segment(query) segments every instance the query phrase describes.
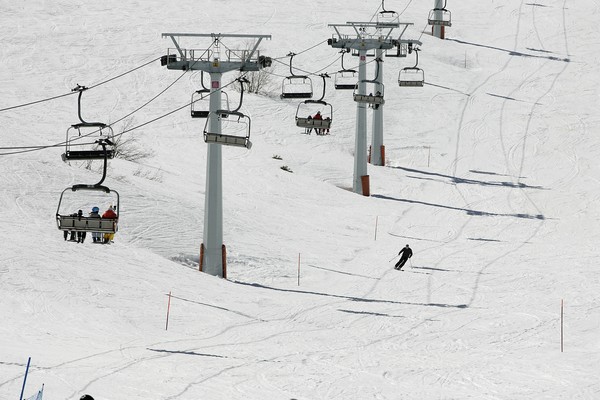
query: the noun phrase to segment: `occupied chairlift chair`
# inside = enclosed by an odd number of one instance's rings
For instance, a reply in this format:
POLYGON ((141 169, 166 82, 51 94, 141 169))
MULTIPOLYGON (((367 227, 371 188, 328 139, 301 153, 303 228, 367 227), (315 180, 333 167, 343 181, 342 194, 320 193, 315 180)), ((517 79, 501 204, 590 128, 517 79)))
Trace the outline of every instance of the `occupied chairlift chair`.
POLYGON ((334 79, 334 85, 335 89, 340 90, 352 90, 355 88, 357 81, 357 71, 352 69, 346 69, 344 66, 344 55, 349 52, 349 49, 343 49, 340 51, 342 54, 341 59, 341 63, 342 69, 337 72, 334 79))
POLYGON ((310 129, 315 129, 317 133, 330 130, 333 119, 333 109, 332 105, 324 101, 323 99, 325 95, 326 85, 325 79, 330 77, 326 74, 321 74, 323 81, 323 89, 321 97, 319 100, 307 100, 299 104, 296 113, 295 119, 297 127, 305 128, 305 133, 310 133, 310 129), (310 115, 311 110, 307 110, 307 107, 312 105, 319 105, 327 108, 329 110, 321 113, 323 117, 321 120, 312 118, 304 117, 304 115, 310 115))
POLYGON ((116 214, 120 212, 120 197, 118 192, 110 189, 102 184, 106 176, 108 155, 108 150, 104 141, 101 141, 102 151, 104 154, 104 162, 103 175, 100 181, 94 185, 78 184, 63 190, 60 197, 56 213, 57 226, 59 230, 73 232, 94 232, 114 234, 118 229, 117 219, 99 218, 94 218, 61 213, 61 205, 63 201, 63 197, 67 191, 77 192, 78 191, 89 191, 102 192, 109 195, 113 194, 116 195, 116 203, 113 195, 109 201, 114 205, 116 214))
POLYGON ((252 143, 250 142, 251 118, 238 111, 242 107, 244 88, 244 83, 248 83, 248 80, 244 78, 238 78, 237 81, 240 82, 241 87, 240 100, 238 107, 234 110, 227 110, 221 109, 216 111, 216 114, 213 113, 207 118, 204 130, 204 139, 206 143, 226 145, 240 147, 244 147, 250 150, 252 143), (228 118, 227 122, 230 126, 234 126, 237 130, 235 134, 227 134, 212 132, 210 132, 210 122, 211 118, 228 118), (243 134, 239 134, 240 130, 243 134))
POLYGON ((411 44, 409 44, 409 53, 415 52, 416 58, 416 64, 412 67, 406 67, 402 69, 399 73, 398 82, 400 87, 424 87, 424 71, 417 67, 418 63, 418 53, 420 50, 418 47, 413 49, 411 44))
POLYGON ((112 127, 100 122, 88 122, 84 121, 81 115, 81 100, 83 92, 88 88, 78 85, 71 91, 78 92, 78 115, 80 122, 72 125, 66 131, 65 152, 62 156, 63 161, 100 160, 106 158, 112 159, 115 153, 113 140, 114 140, 112 127), (97 139, 92 143, 75 143, 86 139, 90 140, 97 139), (101 141, 106 146, 101 150, 97 146, 101 141), (85 148, 75 150, 72 148, 80 146, 85 148))
MULTIPOLYGON (((191 103, 191 118, 207 118, 209 114, 209 110, 204 107, 205 103, 202 99, 208 98, 211 90, 205 87, 203 79, 204 71, 201 71, 201 83, 202 89, 196 91, 192 94, 191 103)), ((229 101, 228 94, 222 90, 221 92, 224 96, 222 99, 222 108, 229 110, 229 101)))
POLYGON ((368 103, 370 107, 373 107, 384 104, 384 84, 377 81, 379 73, 379 65, 380 59, 376 59, 377 65, 377 70, 376 77, 372 80, 364 80, 357 83, 354 90, 353 97, 355 102, 364 103, 368 103), (371 92, 367 95, 368 94, 361 94, 357 93, 360 82, 368 83, 372 83, 375 85, 379 84, 381 90, 374 92, 376 93, 371 92))
POLYGON ((289 53, 290 61, 289 67, 290 69, 290 76, 283 79, 282 86, 282 91, 281 98, 312 98, 313 94, 313 86, 312 81, 307 75, 295 75, 293 72, 292 63, 293 57, 297 54, 293 53, 289 53))
POLYGON ((428 25, 435 26, 435 25, 442 26, 446 26, 451 27, 451 12, 446 9, 446 5, 447 1, 445 1, 443 8, 436 8, 432 9, 429 13, 428 20, 428 25))

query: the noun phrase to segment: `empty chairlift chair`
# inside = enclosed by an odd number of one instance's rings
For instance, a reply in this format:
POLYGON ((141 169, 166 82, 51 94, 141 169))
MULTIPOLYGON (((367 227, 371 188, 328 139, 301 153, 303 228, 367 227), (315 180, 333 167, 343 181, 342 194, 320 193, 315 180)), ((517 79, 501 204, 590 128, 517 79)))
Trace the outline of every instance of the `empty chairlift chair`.
POLYGON ((313 86, 312 81, 307 75, 294 75, 292 64, 293 62, 293 57, 297 54, 293 53, 289 53, 290 59, 289 70, 290 68, 290 76, 283 78, 281 98, 312 98, 313 94, 313 86))
POLYGON ((337 90, 353 90, 357 83, 358 79, 358 75, 357 71, 352 69, 348 69, 344 67, 344 55, 350 51, 349 49, 342 49, 341 63, 342 69, 338 71, 335 75, 334 82, 334 88, 337 90))
POLYGON ((243 83, 248 81, 244 78, 237 79, 241 85, 240 102, 238 106, 235 110, 217 110, 216 113, 210 113, 205 125, 204 132, 204 139, 206 143, 213 144, 217 144, 240 147, 244 147, 250 150, 252 143, 250 142, 251 122, 250 117, 238 111, 240 110, 243 100, 244 87, 243 83), (221 123, 221 132, 216 132, 211 129, 211 118, 218 118, 221 123))
POLYGON ((398 83, 400 87, 424 87, 424 71, 417 67, 418 63, 418 53, 419 49, 415 48, 413 51, 409 46, 409 52, 415 51, 416 57, 416 64, 412 67, 406 67, 400 70, 398 78, 398 83))
POLYGON ((446 2, 444 2, 444 6, 441 8, 435 8, 430 11, 428 17, 428 25, 435 26, 446 26, 451 27, 451 12, 446 9, 446 2))
POLYGON ((78 115, 80 122, 72 125, 66 130, 65 151, 62 155, 63 161, 100 160, 106 158, 110 159, 114 158, 115 153, 114 146, 114 135, 111 127, 101 122, 87 122, 82 119, 81 112, 81 100, 82 94, 87 88, 78 85, 71 91, 78 91, 78 115))

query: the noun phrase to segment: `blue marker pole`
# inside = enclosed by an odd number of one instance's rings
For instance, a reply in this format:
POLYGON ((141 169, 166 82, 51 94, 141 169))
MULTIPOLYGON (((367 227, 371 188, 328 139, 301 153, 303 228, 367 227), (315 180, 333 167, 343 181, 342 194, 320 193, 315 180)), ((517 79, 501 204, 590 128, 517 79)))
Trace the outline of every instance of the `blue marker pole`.
POLYGON ((23 385, 20 397, 20 400, 24 399, 23 398, 24 391, 29 368, 30 366, 31 356, 30 358, 29 356, 28 361, 25 374, 23 385))

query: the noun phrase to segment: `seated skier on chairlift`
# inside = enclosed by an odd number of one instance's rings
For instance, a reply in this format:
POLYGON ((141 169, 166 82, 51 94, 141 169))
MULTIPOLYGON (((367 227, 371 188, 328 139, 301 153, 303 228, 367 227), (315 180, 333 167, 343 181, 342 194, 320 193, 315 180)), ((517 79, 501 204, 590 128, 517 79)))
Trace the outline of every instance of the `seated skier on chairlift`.
MULTIPOLYGON (((319 120, 319 121, 323 120, 322 116, 320 111, 316 111, 318 112, 313 116, 313 120, 319 120)), ((324 129, 319 128, 315 128, 315 131, 317 135, 321 135, 323 130, 324 129)))

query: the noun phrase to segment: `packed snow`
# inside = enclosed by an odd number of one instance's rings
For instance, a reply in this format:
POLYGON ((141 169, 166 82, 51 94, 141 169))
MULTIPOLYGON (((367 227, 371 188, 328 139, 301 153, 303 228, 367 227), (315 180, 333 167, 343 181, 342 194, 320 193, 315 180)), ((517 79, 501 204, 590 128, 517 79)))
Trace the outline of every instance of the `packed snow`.
MULTIPOLYGON (((35 396, 44 384, 44 398, 72 400, 89 393, 97 400, 144 399, 298 399, 600 399, 600 276, 597 272, 600 210, 599 66, 598 2, 587 0, 479 0, 447 1, 453 20, 444 40, 432 36, 426 20, 434 1, 393 0, 384 3, 410 25, 403 37, 422 41, 419 64, 426 74, 424 88, 400 88, 397 81, 400 68, 414 65, 414 56, 383 59, 385 91, 384 122, 385 166, 369 165, 370 197, 352 192, 356 110, 351 91, 336 91, 328 79, 325 98, 334 108, 331 135, 306 135, 293 123, 299 100, 280 98, 282 80, 289 74, 289 52, 295 52, 294 67, 314 74, 340 71, 340 53, 326 43, 335 31, 327 25, 372 20, 380 9, 380 1, 190 1, 3 1, 0 14, 0 127, 0 218, 3 233, 0 251, 0 399, 17 399, 22 391, 28 357, 32 357, 23 397, 35 396), (197 271, 203 232, 207 144, 203 140, 204 120, 192 119, 186 105, 200 85, 200 73, 168 70, 158 60, 174 44, 160 35, 167 32, 273 35, 261 44, 261 54, 274 58, 269 80, 259 94, 245 94, 241 111, 252 117, 251 149, 223 147, 224 243, 227 247, 227 279, 197 271), (63 143, 68 126, 78 122, 76 94, 21 107, 16 106, 69 93, 77 84, 93 87, 82 96, 83 118, 113 124, 115 133, 141 126, 122 135, 148 156, 136 162, 111 159, 104 184, 120 193, 120 226, 112 245, 66 242, 54 221, 61 192, 75 184, 94 184, 102 175, 102 163, 62 162, 63 143), (407 243, 415 253, 401 272, 393 269, 394 258, 407 243)), ((67 212, 105 210, 115 197, 66 191, 67 212)), ((211 43, 187 38, 189 48, 206 48, 211 43)), ((228 48, 246 48, 248 43, 223 39, 228 48)), ((240 93, 229 85, 230 102, 237 104, 240 93)), ((357 57, 345 56, 345 66, 357 67, 357 57)), ((226 85, 239 74, 231 71, 222 77, 226 85)), ((320 78, 313 76, 316 96, 322 88, 320 78)))

